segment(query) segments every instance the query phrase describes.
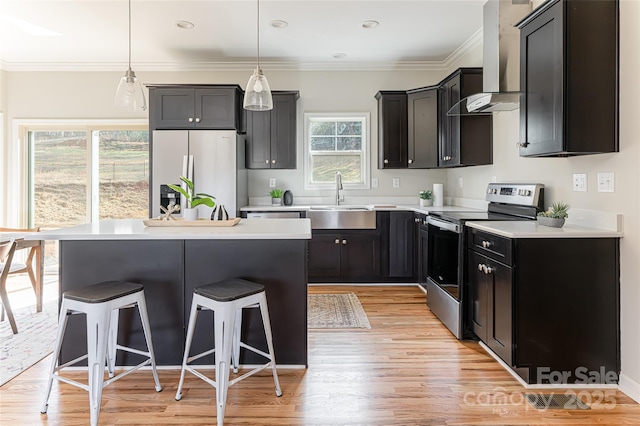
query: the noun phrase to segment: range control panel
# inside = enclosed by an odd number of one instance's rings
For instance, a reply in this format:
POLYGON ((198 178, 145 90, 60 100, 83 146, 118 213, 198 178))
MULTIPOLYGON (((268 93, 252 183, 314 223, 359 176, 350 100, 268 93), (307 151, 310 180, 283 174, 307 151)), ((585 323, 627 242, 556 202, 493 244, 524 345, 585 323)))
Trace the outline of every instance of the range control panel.
POLYGON ((490 183, 487 188, 485 200, 492 202, 498 203, 519 205, 528 206, 538 206, 542 193, 543 195, 544 188, 544 184, 524 184, 520 183, 516 184, 500 183, 490 183))

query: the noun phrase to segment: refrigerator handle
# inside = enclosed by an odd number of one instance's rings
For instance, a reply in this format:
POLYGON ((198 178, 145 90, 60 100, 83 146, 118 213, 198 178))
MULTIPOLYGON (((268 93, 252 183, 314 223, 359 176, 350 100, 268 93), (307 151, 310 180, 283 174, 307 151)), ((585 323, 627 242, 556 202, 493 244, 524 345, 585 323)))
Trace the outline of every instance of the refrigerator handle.
MULTIPOLYGON (((183 176, 189 178, 188 171, 188 158, 191 156, 184 155, 183 158, 182 171, 181 176, 183 176)), ((186 200, 185 196, 181 194, 180 199, 181 213, 183 213, 185 208, 187 208, 186 200)), ((187 190, 187 186, 185 182, 181 181, 180 185, 185 191, 187 190)))

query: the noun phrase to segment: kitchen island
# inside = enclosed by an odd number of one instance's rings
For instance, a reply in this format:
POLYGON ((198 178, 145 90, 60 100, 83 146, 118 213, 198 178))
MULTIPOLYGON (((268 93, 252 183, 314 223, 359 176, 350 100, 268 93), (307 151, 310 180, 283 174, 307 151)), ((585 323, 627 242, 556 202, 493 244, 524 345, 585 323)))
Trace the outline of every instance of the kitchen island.
MULTIPOLYGON (((141 283, 144 287, 156 358, 159 365, 179 366, 182 360, 187 322, 194 288, 205 284, 236 277, 254 281, 265 285, 269 307, 277 364, 307 366, 307 240, 311 238, 310 219, 244 219, 234 227, 146 227, 142 220, 109 220, 39 233, 26 238, 59 241, 60 273, 60 293, 101 281, 120 280, 141 283)), ((67 362, 85 353, 86 345, 84 316, 69 318, 60 362, 67 362)), ((128 346, 144 348, 144 337, 137 310, 125 310, 120 313, 120 342, 128 346)), ((259 311, 251 308, 243 313, 243 339, 250 345, 266 348, 259 311)), ((212 312, 202 311, 192 346, 192 353, 198 353, 213 347, 212 312)), ((132 365, 139 359, 135 354, 119 353, 118 364, 132 365)), ((247 364, 261 361, 260 357, 247 354, 240 362, 247 364)), ((200 359, 203 364, 213 364, 212 356, 200 359)))

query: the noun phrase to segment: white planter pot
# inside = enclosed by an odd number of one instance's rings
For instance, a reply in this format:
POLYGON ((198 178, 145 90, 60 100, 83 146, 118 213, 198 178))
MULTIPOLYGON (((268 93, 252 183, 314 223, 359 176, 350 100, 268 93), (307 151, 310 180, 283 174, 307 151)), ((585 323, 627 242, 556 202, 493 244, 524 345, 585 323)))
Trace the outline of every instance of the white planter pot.
POLYGON ((186 208, 182 210, 182 219, 185 220, 197 220, 198 218, 198 212, 197 208, 186 208))
POLYGON ((433 202, 433 200, 423 199, 420 198, 420 207, 423 207, 432 206, 433 202))
POLYGON ((283 205, 282 204, 282 199, 280 198, 272 198, 272 205, 277 206, 283 205))
POLYGON ((562 228, 565 222, 565 218, 555 218, 540 216, 538 216, 537 219, 538 224, 545 226, 557 228, 562 228))

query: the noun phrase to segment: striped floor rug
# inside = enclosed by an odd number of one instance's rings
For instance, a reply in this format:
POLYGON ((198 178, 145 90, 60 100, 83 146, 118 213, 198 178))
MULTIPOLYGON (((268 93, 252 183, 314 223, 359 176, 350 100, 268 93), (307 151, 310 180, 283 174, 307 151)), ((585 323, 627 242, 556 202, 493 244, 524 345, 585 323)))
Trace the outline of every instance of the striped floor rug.
POLYGON ((14 313, 18 329, 18 333, 14 335, 7 319, 0 323, 0 387, 51 353, 54 345, 57 329, 57 300, 52 300, 44 303, 42 312, 36 314, 34 306, 16 309, 14 313))
POLYGON ((312 294, 308 295, 308 329, 353 328, 371 328, 368 318, 357 296, 353 293, 346 294, 312 294))

